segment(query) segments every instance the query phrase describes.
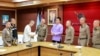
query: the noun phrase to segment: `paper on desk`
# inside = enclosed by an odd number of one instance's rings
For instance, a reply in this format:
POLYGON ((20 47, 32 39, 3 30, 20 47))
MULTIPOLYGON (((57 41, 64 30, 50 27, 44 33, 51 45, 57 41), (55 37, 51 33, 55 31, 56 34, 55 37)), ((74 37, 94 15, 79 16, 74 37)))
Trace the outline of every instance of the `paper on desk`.
POLYGON ((34 32, 32 32, 28 34, 32 35, 36 35, 36 33, 34 32))
POLYGON ((34 38, 31 39, 31 42, 37 42, 37 36, 38 36, 35 32, 31 32, 32 35, 34 35, 34 38))
POLYGON ((75 48, 82 48, 84 46, 75 46, 75 48))
POLYGON ((59 46, 58 45, 53 43, 50 43, 50 46, 55 47, 59 46))
POLYGON ((5 49, 0 49, 0 52, 5 52, 7 50, 5 49))

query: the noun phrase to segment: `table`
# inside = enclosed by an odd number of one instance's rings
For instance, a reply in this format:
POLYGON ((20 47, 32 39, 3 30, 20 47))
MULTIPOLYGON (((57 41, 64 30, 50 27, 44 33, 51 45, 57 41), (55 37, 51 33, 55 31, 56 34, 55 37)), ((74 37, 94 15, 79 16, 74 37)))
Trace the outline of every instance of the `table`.
MULTIPOLYGON (((0 50, 4 50, 6 50, 1 52, 1 51, 0 52, 0 56, 71 56, 71 55, 75 56, 79 56, 79 49, 77 48, 75 47, 77 46, 71 45, 70 46, 65 44, 62 44, 60 45, 65 47, 63 48, 58 48, 54 46, 53 46, 51 42, 33 42, 32 45, 34 46, 30 47, 26 47, 26 44, 20 44, 17 46, 8 47, 4 47, 0 48, 0 50)), ((81 53, 82 51, 81 55, 84 56, 100 56, 100 49, 97 49, 89 47, 82 47, 81 53)))

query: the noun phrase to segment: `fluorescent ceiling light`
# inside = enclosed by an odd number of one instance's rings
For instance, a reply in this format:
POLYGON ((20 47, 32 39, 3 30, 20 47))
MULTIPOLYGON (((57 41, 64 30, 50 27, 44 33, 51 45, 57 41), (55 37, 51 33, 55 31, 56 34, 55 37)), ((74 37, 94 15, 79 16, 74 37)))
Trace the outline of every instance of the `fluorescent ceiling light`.
POLYGON ((29 0, 13 0, 13 2, 20 2, 27 1, 29 0))

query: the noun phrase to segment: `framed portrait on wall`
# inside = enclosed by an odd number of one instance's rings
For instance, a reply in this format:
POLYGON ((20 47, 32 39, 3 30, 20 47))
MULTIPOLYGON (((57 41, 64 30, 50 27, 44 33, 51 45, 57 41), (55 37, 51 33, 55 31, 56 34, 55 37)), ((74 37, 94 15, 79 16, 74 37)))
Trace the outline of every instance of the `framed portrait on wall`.
POLYGON ((9 15, 2 15, 2 25, 5 25, 8 20, 9 22, 9 15))
POLYGON ((48 25, 53 25, 55 22, 55 20, 58 15, 58 9, 56 8, 51 8, 53 9, 48 9, 48 13, 47 11, 48 15, 48 25))

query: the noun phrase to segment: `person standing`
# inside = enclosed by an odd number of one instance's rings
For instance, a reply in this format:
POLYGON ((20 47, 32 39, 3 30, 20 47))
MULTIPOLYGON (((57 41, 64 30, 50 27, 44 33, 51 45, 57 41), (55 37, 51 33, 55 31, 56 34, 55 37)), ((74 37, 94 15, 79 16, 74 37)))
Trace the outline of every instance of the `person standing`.
POLYGON ((26 25, 24 29, 23 40, 24 43, 30 42, 31 41, 31 37, 35 36, 32 34, 31 28, 34 24, 35 23, 32 19, 29 23, 29 24, 26 25))
POLYGON ((62 18, 58 17, 55 19, 55 23, 51 29, 52 40, 53 42, 57 42, 60 43, 62 38, 61 39, 63 32, 63 25, 61 23, 61 19, 62 18))
POLYGON ((95 48, 99 48, 100 50, 100 20, 94 20, 93 25, 93 35, 92 39, 93 47, 95 48))
POLYGON ((85 17, 81 17, 80 19, 80 23, 81 25, 79 31, 79 33, 78 44, 82 46, 88 46, 89 44, 90 35, 90 31, 89 27, 86 23, 85 21, 86 21, 85 17))
POLYGON ((38 42, 42 41, 46 41, 48 30, 47 29, 47 25, 45 23, 45 19, 41 19, 41 24, 37 26, 36 33, 38 33, 37 41, 40 41, 38 42))
POLYGON ((64 43, 68 44, 72 44, 74 39, 74 29, 71 24, 71 21, 69 20, 67 21, 66 22, 66 28, 67 26, 65 33, 66 34, 65 37, 64 43))
POLYGON ((16 21, 13 17, 11 20, 11 27, 13 40, 13 45, 17 45, 18 41, 18 35, 17 30, 16 21))
POLYGON ((11 27, 11 23, 10 22, 6 22, 5 28, 3 29, 2 34, 2 38, 4 46, 9 46, 7 47, 12 46, 12 42, 13 38, 12 37, 12 32, 10 28, 11 27))

